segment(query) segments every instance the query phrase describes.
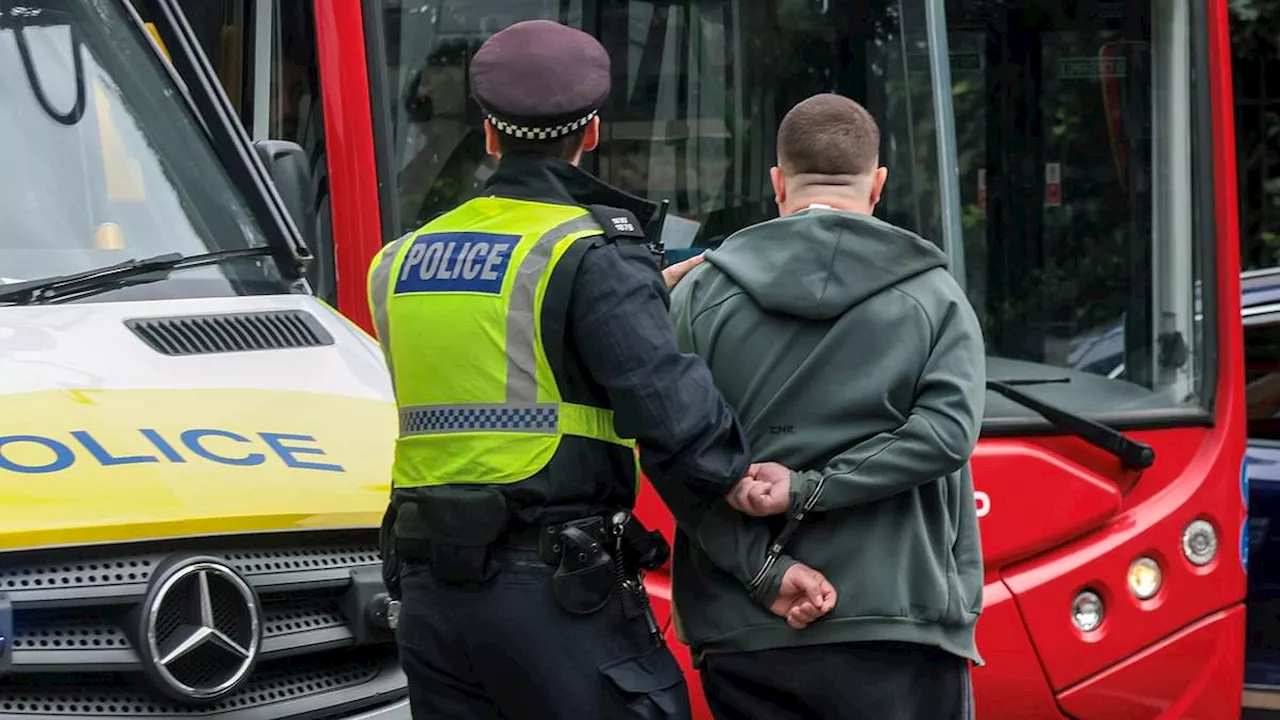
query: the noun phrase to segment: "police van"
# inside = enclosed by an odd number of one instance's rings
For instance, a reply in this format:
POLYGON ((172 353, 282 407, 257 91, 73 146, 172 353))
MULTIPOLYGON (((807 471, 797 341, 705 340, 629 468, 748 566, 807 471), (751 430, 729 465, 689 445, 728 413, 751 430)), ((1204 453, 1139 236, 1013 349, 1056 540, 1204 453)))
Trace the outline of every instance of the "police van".
POLYGON ((397 420, 384 359, 374 341, 310 293, 304 272, 310 229, 300 208, 310 180, 300 148, 287 142, 249 142, 189 28, 169 0, 27 0, 0 3, 0 376, 0 716, 408 718, 405 686, 392 643, 396 613, 382 580, 376 533, 386 502, 397 420))

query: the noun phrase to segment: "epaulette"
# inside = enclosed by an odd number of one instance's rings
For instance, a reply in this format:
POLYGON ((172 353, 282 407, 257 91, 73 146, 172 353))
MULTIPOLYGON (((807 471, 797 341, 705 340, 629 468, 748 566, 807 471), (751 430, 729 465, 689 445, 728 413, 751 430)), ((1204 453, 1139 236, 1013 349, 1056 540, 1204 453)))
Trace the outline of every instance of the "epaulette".
POLYGON ((612 241, 623 239, 630 239, 643 242, 646 238, 644 231, 634 214, 625 209, 603 205, 591 205, 588 209, 593 217, 601 227, 604 237, 612 241))

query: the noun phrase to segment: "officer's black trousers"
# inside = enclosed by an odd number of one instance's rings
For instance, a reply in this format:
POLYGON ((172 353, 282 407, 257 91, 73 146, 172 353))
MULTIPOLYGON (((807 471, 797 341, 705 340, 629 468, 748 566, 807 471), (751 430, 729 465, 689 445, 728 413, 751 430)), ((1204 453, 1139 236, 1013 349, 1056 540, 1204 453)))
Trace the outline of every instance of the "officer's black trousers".
POLYGON ((551 581, 555 569, 541 561, 535 549, 505 549, 498 552, 500 571, 492 581, 476 587, 452 587, 437 582, 425 566, 405 566, 402 579, 402 605, 397 635, 402 665, 408 678, 414 720, 441 719, 492 720, 604 720, 621 719, 688 720, 691 716, 686 685, 670 652, 653 644, 644 618, 625 619, 617 593, 606 607, 593 615, 577 616, 564 611, 555 601, 551 581))
POLYGON ((968 661, 938 650, 916 645, 882 643, 821 645, 750 652, 708 653, 701 669, 702 686, 716 720, 973 720, 972 695, 968 661))

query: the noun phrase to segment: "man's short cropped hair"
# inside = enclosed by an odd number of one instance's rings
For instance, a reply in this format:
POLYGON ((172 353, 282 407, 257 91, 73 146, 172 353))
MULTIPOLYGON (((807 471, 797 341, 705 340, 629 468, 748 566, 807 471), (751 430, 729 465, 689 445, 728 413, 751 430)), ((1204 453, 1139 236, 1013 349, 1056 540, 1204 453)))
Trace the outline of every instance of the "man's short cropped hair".
POLYGON ((825 93, 812 96, 793 107, 780 123, 777 139, 777 151, 780 168, 788 175, 810 174, 833 175, 864 175, 875 171, 878 163, 880 136, 878 125, 867 110, 852 99, 837 94, 825 93))

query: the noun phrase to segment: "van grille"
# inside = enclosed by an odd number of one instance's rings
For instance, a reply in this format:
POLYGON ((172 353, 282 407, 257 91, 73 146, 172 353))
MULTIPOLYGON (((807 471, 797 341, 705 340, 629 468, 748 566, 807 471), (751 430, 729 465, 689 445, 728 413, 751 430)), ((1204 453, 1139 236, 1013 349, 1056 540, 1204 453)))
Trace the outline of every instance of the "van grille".
POLYGON ((281 310, 228 314, 132 319, 125 321, 126 326, 154 350, 166 355, 174 356, 312 347, 332 345, 334 340, 313 315, 299 310, 281 310))
POLYGON ((348 656, 334 656, 326 661, 284 664, 257 672, 242 689, 225 700, 208 707, 186 707, 150 696, 146 691, 106 677, 91 683, 82 682, 71 692, 55 678, 39 677, 22 687, 0 688, 0 716, 146 717, 197 717, 211 715, 234 717, 237 711, 260 718, 262 710, 289 700, 299 700, 322 693, 335 693, 372 682, 384 668, 376 659, 348 656))
POLYGON ((277 536, 166 543, 165 547, 84 548, 0 556, 0 616, 12 613, 12 638, 0 653, 0 718, 41 716, 142 717, 153 718, 214 716, 231 720, 354 713, 404 698, 407 689, 391 636, 362 637, 355 586, 373 577, 380 588, 381 560, 372 534, 291 533, 277 536), (187 705, 167 699, 147 676, 144 656, 136 650, 140 616, 150 584, 176 557, 198 556, 216 559, 243 577, 254 589, 260 601, 262 628, 260 660, 247 683, 214 705, 187 705))

